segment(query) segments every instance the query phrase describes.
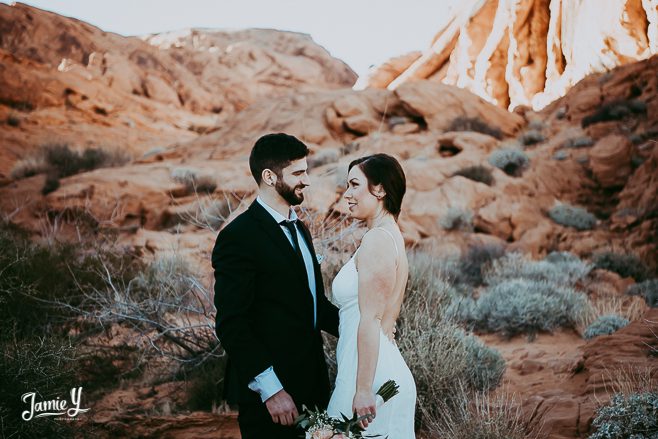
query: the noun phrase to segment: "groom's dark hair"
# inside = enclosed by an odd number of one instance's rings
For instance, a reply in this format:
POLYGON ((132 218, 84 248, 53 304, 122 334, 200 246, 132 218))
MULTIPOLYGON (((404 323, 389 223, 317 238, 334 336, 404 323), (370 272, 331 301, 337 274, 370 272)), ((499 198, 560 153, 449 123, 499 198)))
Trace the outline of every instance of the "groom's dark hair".
POLYGON ((281 171, 288 166, 293 161, 306 157, 309 153, 308 147, 302 142, 294 136, 283 133, 266 134, 259 138, 253 146, 249 159, 249 164, 251 172, 258 185, 260 185, 262 178, 262 172, 266 169, 270 169, 281 179, 281 171))

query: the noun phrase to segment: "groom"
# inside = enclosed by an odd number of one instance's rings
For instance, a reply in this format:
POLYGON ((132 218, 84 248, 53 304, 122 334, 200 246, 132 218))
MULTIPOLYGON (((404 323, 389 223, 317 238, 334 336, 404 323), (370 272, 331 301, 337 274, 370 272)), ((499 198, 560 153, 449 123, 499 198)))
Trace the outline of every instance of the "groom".
POLYGON ((302 405, 327 407, 330 389, 320 329, 338 336, 338 310, 326 298, 319 266, 308 229, 297 217, 291 206, 299 205, 304 199, 304 188, 309 185, 306 157, 309 151, 305 144, 293 136, 280 133, 264 135, 255 143, 249 158, 250 170, 258 186, 258 197, 247 210, 222 229, 217 238, 212 255, 212 265, 215 271, 216 332, 228 356, 225 380, 225 396, 230 403, 237 403, 239 407, 238 421, 243 439, 282 438, 295 438, 299 436, 292 425, 302 405))

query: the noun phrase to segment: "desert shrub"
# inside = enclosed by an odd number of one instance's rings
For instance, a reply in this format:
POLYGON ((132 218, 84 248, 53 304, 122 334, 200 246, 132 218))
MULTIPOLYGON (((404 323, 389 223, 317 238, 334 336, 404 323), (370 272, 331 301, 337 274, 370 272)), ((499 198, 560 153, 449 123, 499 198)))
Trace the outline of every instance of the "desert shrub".
POLYGON ((555 160, 560 161, 565 160, 569 156, 567 151, 563 150, 558 150, 553 154, 552 158, 555 160))
POLYGON ((47 418, 26 422, 22 420, 21 413, 27 406, 19 399, 24 393, 35 392, 37 400, 47 400, 68 397, 71 387, 79 383, 80 366, 78 353, 66 336, 67 329, 65 325, 72 318, 72 313, 58 303, 69 305, 79 305, 78 285, 91 285, 95 281, 88 258, 80 255, 77 246, 64 244, 40 245, 32 243, 24 232, 3 222, 0 226, 0 329, 0 348, 4 354, 0 358, 0 420, 3 436, 32 438, 55 437, 72 437, 71 424, 47 418))
POLYGON ((534 119, 528 123, 527 128, 530 130, 534 130, 541 131, 545 129, 546 128, 546 124, 543 120, 539 119, 534 119))
POLYGON ((483 274, 493 261, 503 256, 505 253, 503 246, 496 244, 491 244, 484 243, 470 246, 465 253, 461 255, 457 264, 456 276, 455 281, 460 284, 479 285, 483 284, 483 274))
POLYGON ((629 140, 635 145, 639 145, 650 139, 654 139, 658 137, 658 125, 654 125, 643 132, 630 135, 629 140))
POLYGON ((633 296, 636 295, 643 297, 648 305, 651 307, 658 307, 658 279, 649 279, 644 281, 634 284, 628 287, 626 294, 633 296))
POLYGON ((216 182, 214 177, 207 175, 203 175, 198 178, 195 183, 195 188, 197 192, 204 193, 210 193, 214 192, 217 186, 216 182))
POLYGON ((430 302, 436 309, 440 313, 446 307, 457 293, 452 282, 454 279, 455 272, 451 262, 437 257, 426 251, 413 251, 408 254, 409 273, 405 296, 407 301, 418 300, 420 296, 426 295, 426 300, 430 302))
POLYGON ((66 144, 51 144, 42 148, 42 152, 45 161, 51 170, 56 173, 59 178, 65 177, 103 167, 109 167, 124 165, 128 160, 127 156, 118 152, 109 152, 100 148, 89 148, 80 152, 73 150, 66 144))
POLYGON ((215 232, 242 206, 245 201, 245 194, 226 192, 220 192, 220 193, 202 197, 197 196, 193 204, 171 218, 163 218, 163 221, 168 224, 165 227, 180 223, 181 221, 199 228, 215 232))
POLYGON ((600 295, 592 300, 592 304, 591 311, 583 323, 581 333, 584 333, 585 329, 600 317, 607 315, 616 315, 631 322, 634 321, 641 321, 646 313, 647 306, 643 299, 639 297, 628 297, 613 295, 600 295))
POLYGON ((466 350, 466 356, 467 364, 471 365, 466 370, 466 381, 472 389, 482 391, 492 389, 498 386, 506 368, 505 361, 500 353, 495 349, 487 346, 474 335, 463 332, 457 332, 457 338, 464 346, 466 350))
POLYGON ((336 148, 324 148, 314 153, 307 158, 308 163, 308 167, 311 169, 315 168, 331 163, 335 163, 339 160, 340 156, 340 150, 336 148))
POLYGON ((603 251, 594 255, 592 259, 596 268, 603 269, 614 272, 623 277, 631 277, 640 282, 646 280, 650 271, 643 261, 636 255, 628 253, 620 253, 612 251, 603 251))
POLYGON ((200 174, 198 170, 190 168, 174 168, 171 173, 171 178, 177 182, 185 185, 187 193, 193 193, 197 192, 204 193, 211 193, 215 191, 217 184, 213 176, 204 174, 200 174))
POLYGON ((180 370, 179 375, 186 383, 186 407, 190 410, 201 410, 210 411, 222 403, 223 399, 223 379, 225 374, 227 355, 218 355, 209 358, 202 362, 195 364, 184 365, 180 370))
POLYGON ((42 195, 46 195, 55 191, 60 187, 60 181, 56 174, 48 173, 45 180, 44 185, 41 190, 42 195))
POLYGON ((555 114, 556 118, 560 120, 565 118, 567 114, 567 108, 563 106, 558 108, 555 114))
POLYGON ((630 323, 627 319, 617 315, 612 314, 610 315, 606 315, 600 316, 592 323, 587 327, 583 335, 584 339, 591 339, 598 336, 611 334, 622 328, 630 323))
POLYGON ((510 396, 504 394, 495 396, 482 392, 470 392, 463 390, 448 403, 444 404, 441 410, 441 418, 431 420, 425 428, 432 438, 453 439, 522 439, 535 437, 528 434, 520 405, 510 396))
POLYGON ((482 133, 493 137, 497 139, 502 139, 502 132, 500 129, 492 127, 487 124, 479 118, 457 117, 451 123, 447 131, 470 131, 482 133))
POLYGON ((458 230, 467 232, 473 230, 473 214, 469 209, 457 207, 450 207, 442 216, 439 221, 441 227, 445 230, 458 230))
MULTIPOLYGON (((24 337, 16 337, 15 333, 3 331, 0 338, 3 354, 0 358, 0 423, 3 437, 37 438, 52 437, 73 437, 73 432, 82 433, 76 425, 75 431, 70 423, 59 421, 49 417, 27 421, 22 420, 21 413, 29 407, 21 399, 21 395, 35 391, 35 401, 41 401, 62 398, 69 398, 71 388, 79 384, 76 350, 67 340, 49 335, 24 337)), ((86 408, 84 393, 81 408, 86 408)))
POLYGON ((505 362, 501 355, 494 349, 486 346, 472 335, 466 333, 455 325, 436 316, 428 319, 431 309, 419 310, 422 316, 412 316, 408 307, 400 327, 403 333, 399 343, 401 351, 414 376, 416 384, 419 404, 425 416, 434 417, 441 416, 439 401, 451 400, 458 391, 460 382, 470 390, 487 390, 497 387, 505 369, 505 362))
POLYGON ((150 297, 155 294, 159 296, 165 295, 174 300, 181 300, 184 295, 192 286, 194 273, 186 259, 179 254, 174 254, 159 256, 137 273, 130 283, 131 290, 137 298, 150 297))
POLYGON ((204 224, 208 225, 209 228, 214 231, 219 230, 220 226, 226 222, 232 211, 230 203, 226 200, 221 200, 217 199, 205 204, 199 203, 199 219, 204 224))
POLYGON ((161 256, 147 264, 141 264, 130 279, 120 278, 104 267, 102 272, 104 285, 85 292, 86 308, 79 313, 86 321, 95 322, 104 326, 118 324, 131 329, 134 333, 135 342, 145 358, 166 357, 171 361, 177 361, 181 364, 201 361, 206 358, 218 355, 213 350, 217 344, 214 331, 213 307, 207 305, 212 302, 209 290, 200 282, 188 263, 181 255, 176 254, 161 256))
POLYGON ((19 179, 42 173, 48 173, 51 178, 51 182, 47 184, 52 190, 43 189, 45 193, 52 192, 53 182, 58 179, 99 168, 121 166, 129 160, 128 156, 120 152, 109 152, 100 148, 87 148, 81 152, 73 150, 66 144, 50 144, 41 147, 36 154, 17 163, 11 173, 13 178, 19 179))
POLYGON ((15 179, 21 179, 26 178, 43 173, 47 172, 49 168, 43 157, 28 157, 28 158, 18 161, 13 168, 11 172, 11 177, 15 179))
POLYGON ((483 183, 490 186, 494 183, 494 179, 492 173, 490 169, 484 166, 478 165, 463 168, 453 174, 453 176, 462 176, 471 180, 483 183))
POLYGON ((629 100, 617 100, 602 105, 592 114, 582 119, 581 125, 584 128, 595 123, 620 120, 632 115, 639 115, 646 114, 647 110, 647 107, 645 102, 635 99, 629 100))
POLYGON ((532 338, 539 332, 549 332, 559 327, 574 328, 581 323, 589 309, 589 305, 586 296, 568 287, 556 285, 548 282, 517 278, 503 281, 487 288, 476 301, 458 303, 449 314, 453 318, 458 319, 473 329, 489 332, 497 332, 508 337, 518 334, 527 334, 532 338))
POLYGON ((507 174, 511 176, 520 176, 529 165, 530 161, 527 155, 523 151, 515 149, 499 149, 492 152, 489 156, 488 160, 490 164, 502 170, 507 174))
POLYGON ((584 279, 593 270, 593 265, 585 262, 573 254, 566 252, 553 252, 542 260, 537 261, 528 259, 519 253, 513 252, 493 261, 488 269, 484 273, 484 282, 490 286, 511 279, 527 279, 533 281, 543 281, 558 285, 572 286, 577 282, 584 279))
POLYGON ((7 126, 8 125, 13 127, 17 127, 20 126, 20 122, 21 122, 20 118, 18 117, 14 114, 9 114, 6 119, 7 126))
POLYGON ((591 146, 594 144, 594 140, 588 136, 584 136, 578 137, 568 139, 561 145, 565 148, 579 148, 591 146))
POLYGON ((631 164, 633 168, 634 169, 635 169, 641 166, 646 160, 647 159, 643 157, 638 155, 632 155, 631 160, 631 164))
POLYGON ((358 141, 353 141, 343 145, 340 149, 340 154, 344 156, 344 155, 348 155, 360 150, 361 146, 358 141))
POLYGON ((585 209, 580 207, 572 206, 568 204, 560 203, 549 210, 548 215, 556 223, 564 226, 576 228, 578 230, 588 230, 593 228, 596 223, 596 217, 585 209))
POLYGON ((446 308, 444 314, 446 319, 452 322, 460 324, 466 324, 471 330, 475 327, 474 322, 480 321, 481 315, 479 306, 476 300, 469 296, 465 296, 461 297, 455 297, 446 308))
POLYGON ((519 136, 519 140, 522 145, 526 146, 530 146, 535 144, 540 143, 546 140, 546 137, 538 130, 534 129, 530 129, 526 131, 519 136))
POLYGON ((97 255, 103 255, 108 261, 109 267, 118 271, 120 266, 126 263, 122 256, 115 256, 93 248, 94 254, 83 252, 79 245, 56 243, 49 245, 39 245, 31 242, 26 234, 5 224, 0 227, 0 265, 2 272, 0 279, 0 297, 4 298, 0 311, 0 329, 4 322, 14 327, 18 337, 46 332, 53 333, 53 325, 62 323, 72 316, 65 306, 79 306, 82 301, 80 288, 91 288, 103 285, 103 280, 96 274, 100 266, 97 262, 97 255))
POLYGON ((441 416, 440 401, 448 400, 460 391, 459 386, 464 385, 469 391, 478 390, 488 390, 498 385, 504 371, 505 365, 501 355, 495 350, 487 347, 472 335, 468 334, 443 317, 445 308, 458 294, 452 285, 444 278, 445 262, 423 252, 410 253, 409 266, 410 275, 405 297, 398 324, 398 341, 401 351, 414 375, 417 387, 420 412, 426 420, 441 416), (435 361, 440 357, 442 361, 435 361))
POLYGON ((19 111, 28 112, 32 111, 35 107, 31 102, 27 101, 17 100, 6 98, 0 98, 0 105, 5 105, 11 108, 15 109, 19 111))
POLYGON ((598 409, 592 425, 595 431, 588 439, 654 439, 658 437, 658 393, 653 391, 648 392, 634 393, 626 395, 619 393, 613 395, 609 404, 598 409))

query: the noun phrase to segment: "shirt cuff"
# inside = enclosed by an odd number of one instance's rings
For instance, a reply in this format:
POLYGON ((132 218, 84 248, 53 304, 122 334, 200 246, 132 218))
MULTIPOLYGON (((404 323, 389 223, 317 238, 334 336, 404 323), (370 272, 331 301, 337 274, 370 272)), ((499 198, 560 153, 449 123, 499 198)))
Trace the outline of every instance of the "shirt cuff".
POLYGON ((248 388, 260 394, 260 396, 263 403, 272 396, 284 388, 283 387, 275 373, 272 366, 270 367, 258 375, 248 383, 248 388))

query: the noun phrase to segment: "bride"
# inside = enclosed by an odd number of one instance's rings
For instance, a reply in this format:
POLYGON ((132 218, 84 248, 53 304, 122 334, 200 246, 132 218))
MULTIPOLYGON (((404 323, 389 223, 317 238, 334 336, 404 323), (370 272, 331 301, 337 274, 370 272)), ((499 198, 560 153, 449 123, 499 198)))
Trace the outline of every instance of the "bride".
POLYGON ((395 322, 400 312, 408 275, 408 263, 404 249, 404 243, 397 221, 406 187, 405 175, 398 161, 387 154, 375 154, 354 160, 349 166, 347 190, 344 195, 352 217, 366 222, 368 228, 360 246, 349 261, 340 270, 333 281, 332 290, 334 299, 340 309, 339 338, 336 353, 338 369, 335 388, 328 407, 328 414, 334 417, 358 415, 367 417, 362 422, 366 434, 399 439, 414 438, 414 417, 416 398, 416 389, 413 377, 395 342, 395 322), (383 405, 377 406, 375 392, 390 378, 399 385, 399 394, 383 405))

